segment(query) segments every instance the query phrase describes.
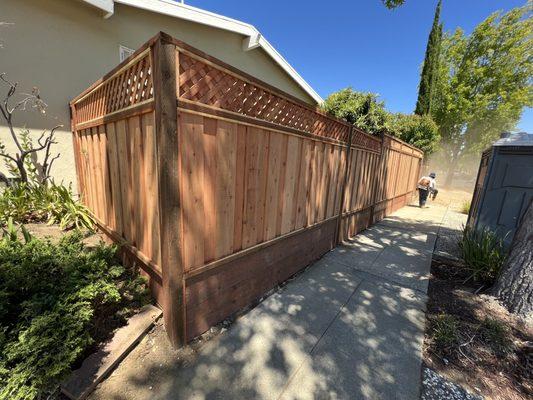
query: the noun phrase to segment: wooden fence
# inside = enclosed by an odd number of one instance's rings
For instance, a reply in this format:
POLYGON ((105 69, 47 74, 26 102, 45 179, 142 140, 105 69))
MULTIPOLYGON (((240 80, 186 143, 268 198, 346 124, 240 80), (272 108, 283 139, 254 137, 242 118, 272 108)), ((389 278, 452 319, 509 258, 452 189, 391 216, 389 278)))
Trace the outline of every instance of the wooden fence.
POLYGON ((83 200, 94 213, 101 228, 116 242, 122 244, 126 261, 139 264, 148 276, 155 299, 163 308, 167 332, 174 346, 185 343, 221 320, 249 304, 334 247, 338 242, 357 233, 408 202, 414 190, 422 157, 421 151, 390 136, 373 137, 317 110, 295 98, 161 32, 116 68, 71 102, 72 124, 79 188, 83 200))

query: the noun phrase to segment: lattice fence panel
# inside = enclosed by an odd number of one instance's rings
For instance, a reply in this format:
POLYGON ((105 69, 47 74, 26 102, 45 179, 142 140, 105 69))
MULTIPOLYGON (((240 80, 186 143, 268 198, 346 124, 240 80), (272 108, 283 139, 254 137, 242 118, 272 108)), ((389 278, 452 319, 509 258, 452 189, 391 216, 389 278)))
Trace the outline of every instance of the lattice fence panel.
POLYGON ((354 128, 352 136, 352 145, 371 150, 377 152, 381 152, 381 140, 378 138, 365 133, 358 130, 354 128))
POLYGON ((265 89, 258 85, 249 82, 201 60, 180 52, 179 63, 179 98, 244 115, 316 135, 346 142, 349 136, 349 125, 336 120, 265 89))
POLYGON ((153 98, 153 87, 152 70, 150 52, 147 51, 125 69, 120 70, 114 75, 108 78, 100 85, 74 103, 76 114, 76 122, 81 123, 94 120, 98 118, 121 110, 153 98))

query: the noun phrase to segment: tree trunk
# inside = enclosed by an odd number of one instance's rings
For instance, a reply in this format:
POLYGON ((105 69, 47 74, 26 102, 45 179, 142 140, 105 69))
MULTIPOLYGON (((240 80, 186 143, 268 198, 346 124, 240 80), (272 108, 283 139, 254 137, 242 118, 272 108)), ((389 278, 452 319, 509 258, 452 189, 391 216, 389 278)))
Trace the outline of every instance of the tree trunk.
POLYGON ((448 167, 445 181, 443 186, 450 189, 453 183, 454 174, 457 164, 456 157, 452 157, 452 158, 448 167))
POLYGON ((505 263, 493 289, 493 294, 498 297, 509 310, 511 312, 527 316, 533 312, 533 199, 529 205, 524 215, 513 240, 508 258, 505 263))

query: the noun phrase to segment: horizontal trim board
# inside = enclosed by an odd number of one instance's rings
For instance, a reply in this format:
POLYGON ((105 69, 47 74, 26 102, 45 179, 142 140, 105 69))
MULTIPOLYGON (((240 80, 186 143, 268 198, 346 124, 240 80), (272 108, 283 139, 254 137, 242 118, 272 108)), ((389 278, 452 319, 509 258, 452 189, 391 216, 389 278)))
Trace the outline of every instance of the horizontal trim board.
POLYGON ((227 263, 221 268, 212 270, 207 274, 185 280, 187 335, 188 340, 204 332, 211 326, 255 302, 270 290, 286 280, 329 251, 335 246, 334 239, 337 222, 333 219, 312 229, 306 230, 283 241, 278 241, 274 245, 227 263))
POLYGON ((123 247, 130 253, 139 260, 139 262, 145 266, 147 270, 146 272, 151 275, 155 274, 161 281, 162 276, 160 267, 152 261, 143 253, 134 246, 129 243, 117 233, 108 226, 103 222, 93 215, 98 227, 115 243, 120 247, 123 247))
POLYGON ((332 144, 343 148, 347 148, 347 143, 323 136, 313 134, 293 128, 288 127, 245 115, 210 106, 185 99, 178 99, 178 109, 182 111, 186 111, 190 113, 218 119, 250 126, 258 127, 285 134, 289 134, 314 140, 332 144))
POLYGON ((184 274, 185 280, 204 274, 225 264, 246 256, 270 246, 275 245, 276 243, 309 230, 316 229, 322 225, 338 218, 338 214, 325 220, 307 227, 299 229, 278 237, 258 244, 240 251, 227 256, 223 258, 204 265, 195 269, 189 271, 184 274))
POLYGON ((152 98, 144 101, 124 108, 116 111, 91 120, 78 123, 75 123, 74 130, 79 130, 86 129, 101 125, 112 122, 147 113, 154 111, 154 99, 152 98))

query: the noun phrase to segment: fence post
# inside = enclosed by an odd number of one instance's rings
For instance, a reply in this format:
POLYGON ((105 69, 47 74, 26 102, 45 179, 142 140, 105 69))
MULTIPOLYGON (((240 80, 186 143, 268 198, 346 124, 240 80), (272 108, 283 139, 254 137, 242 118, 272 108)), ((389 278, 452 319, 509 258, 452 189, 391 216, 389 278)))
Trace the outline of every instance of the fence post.
POLYGON ((374 188, 371 210, 369 221, 370 226, 375 223, 374 219, 375 211, 376 204, 378 203, 378 183, 385 174, 383 172, 384 157, 385 145, 385 136, 382 131, 381 135, 381 147, 379 164, 378 168, 378 172, 375 176, 374 188))
POLYGON ((153 73, 155 108, 155 124, 158 173, 158 178, 160 217, 160 245, 162 280, 162 304, 165 328, 172 346, 179 347, 185 343, 185 313, 183 283, 183 270, 180 231, 177 227, 181 225, 181 210, 179 188, 178 157, 179 149, 177 125, 176 60, 176 52, 175 45, 166 40, 164 36, 160 35, 153 48, 153 73))
POLYGON ((349 136, 347 151, 345 168, 341 192, 339 212, 335 234, 335 240, 334 242, 336 245, 340 243, 345 239, 342 231, 341 233, 342 220, 342 216, 345 198, 347 180, 351 158, 352 151, 351 146, 353 134, 353 125, 350 125, 349 136))

